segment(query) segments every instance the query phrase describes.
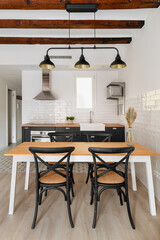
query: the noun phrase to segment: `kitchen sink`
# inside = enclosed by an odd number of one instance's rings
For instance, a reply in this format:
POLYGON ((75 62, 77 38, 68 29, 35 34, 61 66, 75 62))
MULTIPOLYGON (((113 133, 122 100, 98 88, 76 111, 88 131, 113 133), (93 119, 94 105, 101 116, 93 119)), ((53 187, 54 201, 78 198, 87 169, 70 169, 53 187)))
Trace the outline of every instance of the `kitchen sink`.
POLYGON ((105 124, 101 123, 80 123, 80 131, 105 131, 105 124))

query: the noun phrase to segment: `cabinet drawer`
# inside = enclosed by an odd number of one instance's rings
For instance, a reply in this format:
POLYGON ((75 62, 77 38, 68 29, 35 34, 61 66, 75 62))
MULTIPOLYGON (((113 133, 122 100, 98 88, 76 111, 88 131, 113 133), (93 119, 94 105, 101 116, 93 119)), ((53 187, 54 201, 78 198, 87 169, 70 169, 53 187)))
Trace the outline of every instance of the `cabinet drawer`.
POLYGON ((31 131, 56 131, 56 127, 31 127, 31 129, 30 127, 31 131))
POLYGON ((75 132, 76 133, 80 132, 80 128, 78 127, 56 127, 56 132, 75 132))

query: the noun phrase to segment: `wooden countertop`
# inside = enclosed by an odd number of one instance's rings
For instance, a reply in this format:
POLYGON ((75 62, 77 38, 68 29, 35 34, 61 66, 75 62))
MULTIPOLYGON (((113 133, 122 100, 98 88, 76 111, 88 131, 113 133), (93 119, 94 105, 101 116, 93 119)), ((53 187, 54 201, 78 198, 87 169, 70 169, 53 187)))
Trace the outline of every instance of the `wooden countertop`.
MULTIPOLYGON (((75 148, 74 153, 73 151, 72 155, 84 155, 84 156, 92 154, 88 151, 89 146, 90 147, 95 147, 112 148, 123 147, 127 147, 127 143, 125 142, 79 142, 24 142, 9 151, 5 154, 5 156, 24 155, 32 155, 30 151, 27 149, 30 147, 44 147, 48 148, 61 147, 65 147, 74 146, 75 148)), ((135 150, 134 151, 132 154, 132 156, 160 156, 160 154, 159 154, 148 148, 144 147, 144 146, 137 143, 134 143, 135 150)), ((119 155, 124 155, 122 154, 116 154, 119 155)), ((110 155, 114 155, 112 154, 107 154, 110 155)))
MULTIPOLYGON (((64 123, 48 124, 39 124, 29 123, 25 123, 27 124, 23 124, 22 127, 80 127, 80 124, 79 123, 67 124, 69 123, 64 123)), ((104 123, 106 127, 125 127, 124 125, 116 123, 104 123)))

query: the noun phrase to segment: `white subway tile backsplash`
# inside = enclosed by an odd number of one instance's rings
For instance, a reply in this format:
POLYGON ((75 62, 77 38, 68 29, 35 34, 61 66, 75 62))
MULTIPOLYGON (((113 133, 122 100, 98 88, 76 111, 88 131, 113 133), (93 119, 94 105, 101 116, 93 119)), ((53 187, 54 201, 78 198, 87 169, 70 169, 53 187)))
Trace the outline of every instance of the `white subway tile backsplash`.
MULTIPOLYGON (((69 100, 41 101, 37 101, 30 99, 24 99, 22 103, 23 105, 23 123, 31 122, 32 123, 58 123, 58 122, 62 123, 66 122, 66 116, 68 115, 72 116, 71 115, 75 116, 75 122, 88 122, 90 117, 89 115, 89 111, 87 110, 81 110, 75 109, 75 106, 73 102, 69 100)), ((94 122, 121 122, 121 116, 117 116, 117 103, 116 101, 112 101, 106 100, 106 101, 96 105, 94 112, 93 119, 94 122)))
MULTIPOLYGON (((134 107, 137 112, 137 118, 134 124, 133 123, 134 133, 134 140, 139 143, 159 153, 160 153, 160 99, 160 89, 150 91, 134 97, 126 99, 126 109, 129 107, 134 107)), ((136 173, 137 175, 144 184, 147 185, 146 178, 145 169, 143 165, 144 164, 138 164, 136 168, 136 173)), ((160 157, 152 157, 152 163, 153 171, 156 171, 159 175, 160 173, 160 157)), ((155 176, 160 176, 155 174, 154 178, 155 188, 155 192, 156 196, 160 201, 160 188, 157 188, 158 182, 159 184, 159 179, 155 176)))

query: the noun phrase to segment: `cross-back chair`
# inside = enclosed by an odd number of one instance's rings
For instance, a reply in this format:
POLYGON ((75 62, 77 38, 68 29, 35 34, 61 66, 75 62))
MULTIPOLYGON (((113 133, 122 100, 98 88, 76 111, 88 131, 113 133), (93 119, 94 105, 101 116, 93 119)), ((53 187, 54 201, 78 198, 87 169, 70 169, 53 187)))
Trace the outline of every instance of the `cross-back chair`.
POLYGON ((128 188, 128 166, 129 158, 131 154, 134 150, 135 149, 134 147, 114 148, 94 148, 90 147, 89 150, 91 153, 93 158, 94 164, 90 174, 91 178, 91 199, 90 203, 92 206, 93 202, 93 198, 94 200, 94 214, 92 228, 96 228, 97 209, 98 201, 100 201, 100 197, 103 191, 109 189, 116 189, 120 199, 120 204, 123 205, 123 198, 127 205, 127 209, 130 222, 133 229, 135 229, 135 226, 132 217, 130 209, 129 199, 128 188), (123 154, 123 156, 119 156, 120 160, 111 165, 112 164, 108 164, 105 160, 105 155, 107 155, 108 154, 123 154), (121 163, 125 163, 125 168, 124 172, 117 169, 118 167, 121 163), (103 164, 104 164, 105 168, 104 170, 99 170, 97 160, 103 164))
MULTIPOLYGON (((101 142, 110 142, 111 140, 112 134, 108 133, 87 133, 86 136, 88 142, 97 142, 97 137, 98 139, 98 141, 101 142)), ((92 170, 93 163, 90 163, 89 161, 88 166, 88 171, 86 180, 86 184, 87 184, 89 179, 91 168, 92 170)), ((99 164, 99 168, 104 167, 106 167, 102 164, 103 163, 99 164)))
POLYGON ((73 191, 73 181, 69 167, 69 163, 71 154, 74 150, 74 147, 52 148, 44 148, 30 147, 29 150, 33 155, 34 156, 36 172, 36 194, 35 211, 32 225, 32 229, 36 228, 35 227, 37 216, 38 211, 38 207, 41 203, 42 197, 43 192, 53 189, 60 191, 63 195, 66 202, 67 200, 67 205, 70 224, 73 229, 74 226, 72 218, 70 204, 71 204, 70 195, 70 191, 73 191), (49 155, 57 155, 57 159, 59 159, 54 164, 50 164, 43 159, 43 154, 48 156, 49 155), (39 162, 40 162, 45 166, 45 170, 41 171, 39 171, 39 162), (63 162, 66 161, 66 165, 64 167, 61 163, 63 162))
POLYGON ((74 134, 73 133, 61 132, 52 132, 48 133, 49 138, 50 136, 50 141, 53 142, 59 142, 60 137, 64 137, 64 141, 67 142, 73 142, 73 138, 74 134))
POLYGON ((111 136, 113 136, 109 133, 87 133, 86 136, 88 142, 95 142, 95 138, 96 140, 96 142, 110 142, 111 140, 111 136))
MULTIPOLYGON (((73 142, 73 138, 74 134, 73 133, 61 132, 51 132, 49 133, 48 134, 49 138, 50 136, 50 142, 61 142, 61 137, 62 137, 64 142, 73 142)), ((71 163, 69 165, 71 173, 71 177, 73 178, 73 182, 74 184, 73 171, 74 163, 69 162, 71 163)), ((67 163, 61 163, 64 165, 67 163)), ((46 193, 47 195, 47 192, 46 193)))

